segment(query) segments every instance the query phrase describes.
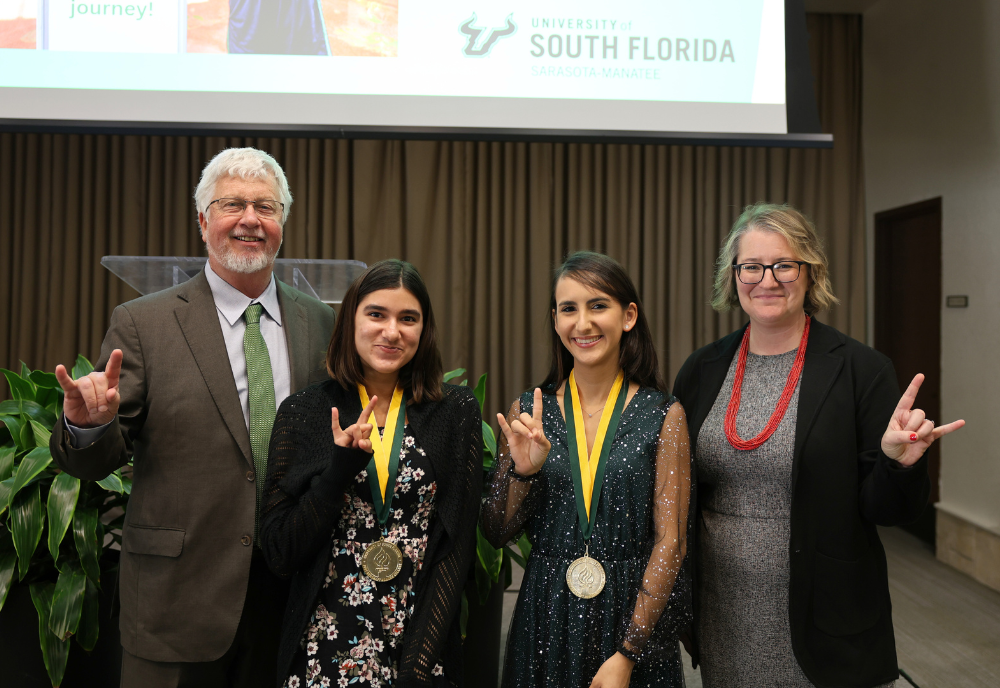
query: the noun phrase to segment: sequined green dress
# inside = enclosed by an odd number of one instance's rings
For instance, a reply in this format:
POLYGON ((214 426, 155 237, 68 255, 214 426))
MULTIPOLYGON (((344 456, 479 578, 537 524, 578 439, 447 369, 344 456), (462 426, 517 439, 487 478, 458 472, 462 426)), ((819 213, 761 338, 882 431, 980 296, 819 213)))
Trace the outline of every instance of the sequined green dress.
MULTIPOLYGON (((690 465, 686 427, 679 406, 670 414, 672 401, 656 390, 641 388, 626 405, 610 451, 589 553, 603 565, 607 579, 604 590, 591 600, 579 599, 568 590, 565 575, 571 562, 584 554, 585 546, 578 521, 564 419, 555 393, 543 395, 543 425, 552 448, 542 470, 526 482, 515 479, 505 439, 501 438, 497 462, 483 516, 484 533, 495 545, 510 542, 525 531, 533 545, 509 633, 502 684, 506 688, 553 686, 587 688, 603 662, 619 651, 637 661, 630 684, 632 688, 684 686, 676 634, 690 621, 690 578, 687 565, 688 513, 691 494, 690 465)), ((509 418, 532 410, 533 396, 527 392, 512 406, 509 418)))

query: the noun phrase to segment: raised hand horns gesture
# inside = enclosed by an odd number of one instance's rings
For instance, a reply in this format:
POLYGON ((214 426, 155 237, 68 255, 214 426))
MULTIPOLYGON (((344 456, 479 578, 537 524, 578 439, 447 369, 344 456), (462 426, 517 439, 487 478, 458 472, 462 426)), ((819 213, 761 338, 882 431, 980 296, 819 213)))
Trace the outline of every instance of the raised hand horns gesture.
POLYGON ((882 451, 890 458, 905 466, 913 465, 935 440, 964 426, 965 420, 957 420, 947 424, 935 427, 934 422, 926 419, 924 410, 912 408, 919 389, 924 379, 924 374, 917 374, 913 379, 899 401, 881 441, 882 451))
POLYGON ((372 423, 362 421, 366 419, 370 419, 378 399, 378 396, 372 396, 368 404, 359 416, 359 420, 345 429, 341 429, 339 418, 339 410, 335 407, 331 407, 331 427, 335 443, 339 446, 360 449, 369 453, 373 453, 373 447, 370 437, 373 427, 372 423))
POLYGON ((542 392, 538 387, 534 391, 533 411, 531 415, 523 412, 509 424, 502 414, 497 414, 500 427, 506 438, 516 472, 524 477, 539 472, 546 459, 551 446, 544 433, 542 419, 542 392))
POLYGON ((115 349, 110 356, 104 372, 93 372, 77 380, 73 380, 63 364, 57 365, 55 372, 56 377, 65 394, 63 406, 64 417, 73 426, 81 428, 99 427, 112 421, 117 414, 120 402, 119 382, 123 355, 121 349, 115 349))

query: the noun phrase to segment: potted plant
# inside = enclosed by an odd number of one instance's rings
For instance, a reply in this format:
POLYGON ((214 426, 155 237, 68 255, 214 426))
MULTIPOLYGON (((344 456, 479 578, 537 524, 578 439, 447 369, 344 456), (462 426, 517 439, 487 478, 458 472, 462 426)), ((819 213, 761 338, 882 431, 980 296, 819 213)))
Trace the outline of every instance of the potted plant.
MULTIPOLYGON (((461 623, 464 642, 465 684, 472 686, 496 685, 500 666, 500 640, 504 589, 511 584, 511 560, 524 567, 531 545, 523 534, 517 544, 519 553, 507 547, 496 549, 488 542, 482 532, 481 527, 477 525, 477 545, 472 574, 463 594, 461 623), (505 580, 499 581, 502 572, 505 580)), ((483 439, 483 452, 482 473, 484 497, 486 489, 486 479, 493 467, 496 456, 496 438, 490 425, 484 419, 482 423, 483 439)), ((483 414, 485 397, 486 372, 480 377, 473 391, 483 414)), ((449 382, 465 375, 466 370, 461 368, 445 373, 444 381, 449 382)), ((458 385, 465 386, 469 380, 463 379, 458 385)))
MULTIPOLYGON (((37 635, 45 670, 52 686, 59 686, 64 679, 72 641, 89 654, 95 648, 100 632, 100 605, 102 586, 115 586, 115 555, 109 549, 120 540, 120 530, 132 481, 118 470, 97 483, 72 477, 55 466, 49 450, 49 438, 62 409, 63 393, 53 373, 37 370, 31 372, 23 362, 20 373, 0 368, 9 386, 11 399, 0 403, 0 616, 14 593, 23 593, 26 587, 37 614, 37 635)), ((76 379, 92 372, 94 367, 82 356, 78 356, 71 375, 76 379)), ((27 661, 18 655, 15 659, 19 667, 27 661)), ((3 670, 9 678, 13 672, 8 664, 3 670)), ((7 624, 6 631, 18 632, 7 624)))

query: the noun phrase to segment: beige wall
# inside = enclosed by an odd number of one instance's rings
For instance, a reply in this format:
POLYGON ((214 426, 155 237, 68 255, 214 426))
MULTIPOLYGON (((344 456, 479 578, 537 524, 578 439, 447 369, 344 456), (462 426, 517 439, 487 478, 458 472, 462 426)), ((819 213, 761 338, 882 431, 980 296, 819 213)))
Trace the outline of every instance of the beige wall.
POLYGON ((964 417, 969 426, 942 442, 941 509, 993 534, 1000 534, 1000 364, 995 351, 1000 339, 1000 2, 993 0, 878 0, 864 12, 864 101, 863 120, 870 298, 874 213, 939 196, 943 207, 943 294, 968 294, 968 309, 949 309, 940 304, 927 304, 927 309, 942 308, 942 420, 964 417))

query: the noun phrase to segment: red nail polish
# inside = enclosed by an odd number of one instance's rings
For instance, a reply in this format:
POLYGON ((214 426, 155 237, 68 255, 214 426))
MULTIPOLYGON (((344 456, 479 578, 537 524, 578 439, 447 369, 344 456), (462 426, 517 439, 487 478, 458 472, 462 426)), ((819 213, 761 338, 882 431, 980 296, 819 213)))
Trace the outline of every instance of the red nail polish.
POLYGON ((910 436, 910 441, 913 442, 917 441, 918 437, 919 436, 915 433, 911 433, 910 436))

